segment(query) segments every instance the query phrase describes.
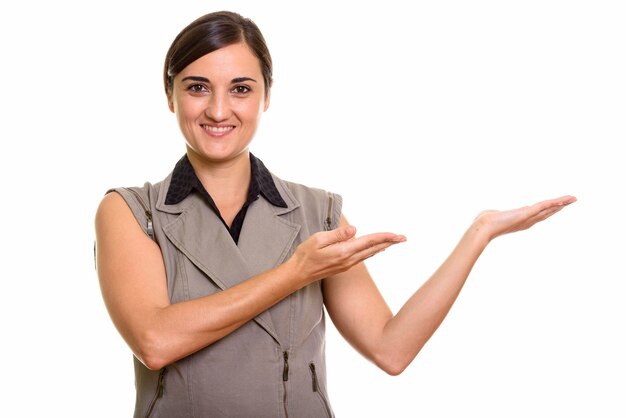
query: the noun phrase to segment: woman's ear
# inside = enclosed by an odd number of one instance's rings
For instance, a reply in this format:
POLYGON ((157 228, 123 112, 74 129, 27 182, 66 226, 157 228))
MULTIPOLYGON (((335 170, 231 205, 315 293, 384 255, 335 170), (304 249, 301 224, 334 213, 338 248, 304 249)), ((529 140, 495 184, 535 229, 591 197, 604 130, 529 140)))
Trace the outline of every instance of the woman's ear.
POLYGON ((263 111, 267 111, 267 110, 269 107, 270 102, 271 88, 268 88, 265 94, 265 99, 263 111))
POLYGON ((171 112, 174 113, 175 111, 175 109, 172 97, 172 93, 170 92, 168 93, 167 94, 167 98, 168 106, 171 112))

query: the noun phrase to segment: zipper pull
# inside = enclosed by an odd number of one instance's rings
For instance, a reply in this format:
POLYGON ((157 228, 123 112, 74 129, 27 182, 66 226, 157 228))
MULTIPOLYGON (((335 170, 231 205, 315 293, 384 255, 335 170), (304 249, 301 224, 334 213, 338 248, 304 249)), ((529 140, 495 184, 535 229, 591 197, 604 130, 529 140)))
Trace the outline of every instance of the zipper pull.
POLYGON ((163 369, 160 373, 159 375, 158 382, 158 393, 157 397, 160 398, 163 396, 164 388, 164 378, 167 371, 167 369, 163 369))
POLYGON ((144 210, 145 215, 147 219, 147 232, 151 239, 155 240, 153 225, 153 220, 152 213, 149 208, 149 205, 146 205, 144 200, 141 196, 135 189, 131 188, 124 188, 134 194, 137 200, 144 210))
POLYGON ((283 377, 283 381, 288 381, 289 370, 288 357, 288 352, 286 351, 283 352, 284 364, 283 377))
POLYGON ((310 369, 312 374, 312 388, 313 392, 317 392, 318 388, 318 384, 316 372, 315 365, 314 363, 310 363, 309 366, 310 369))
POLYGON ((152 214, 150 210, 145 210, 145 214, 147 218, 147 233, 154 242, 155 238, 153 226, 153 221, 152 214))
POLYGON ((329 191, 328 194, 328 203, 327 216, 325 220, 325 224, 324 228, 326 231, 330 231, 332 226, 332 214, 333 200, 332 195, 329 191))

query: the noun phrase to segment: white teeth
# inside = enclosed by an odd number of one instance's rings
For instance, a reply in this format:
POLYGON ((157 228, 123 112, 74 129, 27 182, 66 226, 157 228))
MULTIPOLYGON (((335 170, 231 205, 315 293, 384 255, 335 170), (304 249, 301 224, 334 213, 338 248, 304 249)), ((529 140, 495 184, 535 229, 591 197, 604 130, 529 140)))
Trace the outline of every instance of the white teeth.
POLYGON ((210 132, 219 133, 221 133, 229 131, 235 128, 231 126, 220 127, 216 127, 205 125, 204 124, 204 129, 210 132))

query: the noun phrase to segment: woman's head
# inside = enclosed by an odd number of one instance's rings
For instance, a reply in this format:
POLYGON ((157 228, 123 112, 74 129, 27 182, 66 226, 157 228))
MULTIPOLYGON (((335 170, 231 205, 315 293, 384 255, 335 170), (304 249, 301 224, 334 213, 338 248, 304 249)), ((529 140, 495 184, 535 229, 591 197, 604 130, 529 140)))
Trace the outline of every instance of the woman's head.
POLYGON ((164 66, 164 87, 168 96, 172 93, 173 81, 177 74, 190 64, 205 55, 227 46, 239 43, 245 43, 259 61, 264 80, 265 94, 267 95, 272 84, 272 62, 270 54, 262 34, 257 26, 253 21, 233 12, 222 11, 208 14, 198 18, 181 31, 174 40, 167 53, 164 66))
POLYGON ((271 79, 271 59, 260 32, 254 23, 234 13, 220 12, 203 16, 190 24, 175 39, 167 55, 164 72, 164 79, 169 108, 176 115, 179 126, 187 144, 187 152, 192 164, 231 162, 235 159, 246 160, 248 147, 254 136, 263 114, 269 106, 271 79))

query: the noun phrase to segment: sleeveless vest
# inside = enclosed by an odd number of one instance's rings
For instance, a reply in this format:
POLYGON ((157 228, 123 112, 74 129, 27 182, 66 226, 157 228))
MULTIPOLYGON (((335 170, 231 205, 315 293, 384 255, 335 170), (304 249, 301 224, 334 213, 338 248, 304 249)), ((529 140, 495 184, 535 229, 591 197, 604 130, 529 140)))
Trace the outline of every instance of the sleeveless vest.
MULTIPOLYGON (((315 282, 297 291, 224 338, 189 356, 156 371, 151 371, 134 357, 136 392, 135 418, 214 417, 294 418, 334 416, 327 396, 325 356, 325 320, 321 282, 315 282)), ((261 196, 249 206, 238 243, 234 243, 227 230, 202 197, 194 193, 176 205, 164 205, 172 175, 153 185, 147 182, 143 187, 113 189, 124 198, 141 226, 160 246, 166 270, 168 291, 171 302, 175 303, 214 294, 279 265, 291 256, 296 247, 315 232, 337 228, 341 213, 341 196, 272 177, 288 208, 274 207, 261 196)))

